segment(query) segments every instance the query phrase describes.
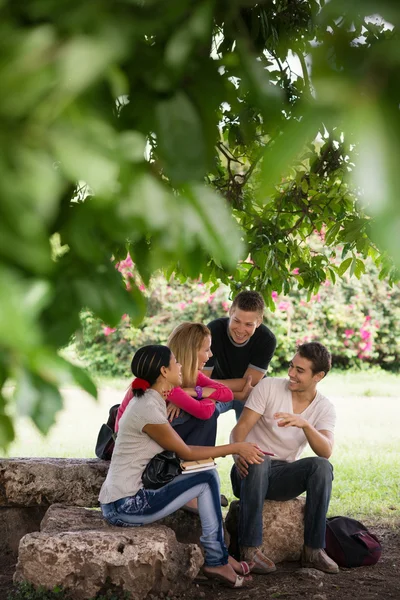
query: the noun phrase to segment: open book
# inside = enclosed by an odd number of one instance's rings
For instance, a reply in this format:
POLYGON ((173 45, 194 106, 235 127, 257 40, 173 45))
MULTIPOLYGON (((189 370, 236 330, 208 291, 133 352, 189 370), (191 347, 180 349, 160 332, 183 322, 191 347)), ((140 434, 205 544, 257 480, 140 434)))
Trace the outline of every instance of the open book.
POLYGON ((212 469, 216 468, 217 466, 213 458, 209 458, 207 459, 191 461, 183 461, 181 464, 182 470, 182 474, 186 474, 195 472, 200 471, 212 469))

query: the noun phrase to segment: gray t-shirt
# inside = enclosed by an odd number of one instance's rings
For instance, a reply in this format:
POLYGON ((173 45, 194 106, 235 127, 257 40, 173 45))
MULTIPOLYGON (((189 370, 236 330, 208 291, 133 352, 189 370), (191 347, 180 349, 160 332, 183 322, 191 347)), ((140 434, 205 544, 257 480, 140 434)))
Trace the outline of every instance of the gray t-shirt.
POLYGON ((148 389, 141 398, 133 398, 129 404, 119 422, 118 434, 107 477, 102 486, 99 497, 99 501, 104 504, 118 500, 125 497, 135 495, 143 486, 141 479, 142 474, 147 464, 155 455, 163 450, 159 444, 141 430, 148 424, 167 424, 166 402, 156 390, 148 389))

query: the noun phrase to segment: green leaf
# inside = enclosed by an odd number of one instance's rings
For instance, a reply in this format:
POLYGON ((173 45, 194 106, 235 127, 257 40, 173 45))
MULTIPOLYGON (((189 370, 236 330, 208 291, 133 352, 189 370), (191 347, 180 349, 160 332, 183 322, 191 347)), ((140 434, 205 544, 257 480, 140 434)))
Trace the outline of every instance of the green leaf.
POLYGON ((363 273, 365 273, 365 265, 363 261, 357 258, 355 262, 354 273, 359 280, 363 273))
POLYGON ((187 195, 190 201, 186 206, 186 212, 184 220, 185 226, 185 236, 197 236, 202 246, 213 258, 218 259, 227 267, 233 269, 239 259, 243 254, 244 248, 239 229, 228 209, 225 201, 208 187, 195 184, 187 188, 187 195))
POLYGON ((15 433, 13 425, 11 418, 3 413, 0 413, 0 449, 6 450, 8 445, 15 439, 15 433))
POLYGON ((86 371, 82 368, 76 366, 69 363, 69 368, 72 376, 74 380, 79 386, 96 399, 98 398, 98 395, 96 385, 86 371))
POLYGON ((22 416, 29 416, 37 426, 42 433, 47 433, 50 428, 54 423, 56 413, 62 408, 63 404, 62 398, 60 393, 56 386, 44 380, 36 374, 26 369, 20 369, 17 374, 16 387, 14 395, 14 399, 17 407, 17 413, 22 416))
POLYGON ((349 267, 353 260, 353 258, 351 257, 349 257, 341 263, 337 270, 338 270, 338 274, 342 277, 349 267))
POLYGON ((180 91, 170 98, 159 101, 156 107, 157 135, 158 149, 165 165, 166 172, 171 179, 177 183, 193 180, 200 180, 204 178, 207 169, 206 150, 201 120, 194 106, 185 93, 180 91))

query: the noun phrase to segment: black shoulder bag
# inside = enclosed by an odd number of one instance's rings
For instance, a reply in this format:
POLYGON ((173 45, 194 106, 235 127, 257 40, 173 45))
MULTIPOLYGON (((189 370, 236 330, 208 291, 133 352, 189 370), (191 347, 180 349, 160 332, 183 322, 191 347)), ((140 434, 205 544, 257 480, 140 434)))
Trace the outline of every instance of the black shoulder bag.
POLYGON ((142 482, 145 489, 159 489, 174 479, 178 475, 182 473, 181 462, 175 452, 164 450, 164 451, 154 456, 147 465, 142 475, 142 482))

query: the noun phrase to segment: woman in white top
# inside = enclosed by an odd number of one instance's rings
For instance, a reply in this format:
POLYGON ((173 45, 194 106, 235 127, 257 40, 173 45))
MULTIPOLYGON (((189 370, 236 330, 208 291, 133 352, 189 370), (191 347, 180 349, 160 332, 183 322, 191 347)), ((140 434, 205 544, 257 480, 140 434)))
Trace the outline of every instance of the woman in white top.
POLYGON ((263 455, 256 444, 244 442, 214 447, 188 446, 172 428, 167 418, 166 399, 171 388, 181 384, 181 367, 168 347, 152 345, 143 347, 136 352, 132 362, 132 370, 135 376, 143 380, 143 389, 134 389, 135 396, 129 404, 121 418, 116 443, 107 477, 100 492, 99 498, 103 515, 109 523, 119 526, 137 526, 152 523, 176 511, 192 499, 197 498, 202 528, 201 540, 205 554, 204 574, 208 577, 218 579, 232 587, 242 587, 245 579, 237 574, 246 574, 250 571, 248 563, 239 563, 229 556, 224 542, 218 471, 210 470, 177 476, 171 482, 156 490, 144 489, 141 479, 145 467, 153 457, 164 449, 176 452, 179 457, 185 460, 196 460, 221 457, 230 454, 239 454, 248 464, 259 464, 263 462, 263 455))

